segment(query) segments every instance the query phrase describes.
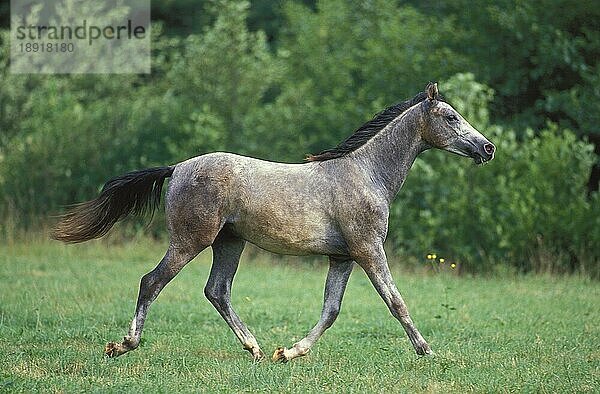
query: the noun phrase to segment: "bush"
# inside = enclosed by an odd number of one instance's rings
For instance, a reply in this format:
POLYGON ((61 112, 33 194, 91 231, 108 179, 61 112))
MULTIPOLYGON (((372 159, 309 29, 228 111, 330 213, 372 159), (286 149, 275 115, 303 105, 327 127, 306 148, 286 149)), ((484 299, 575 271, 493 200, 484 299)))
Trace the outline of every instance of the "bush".
MULTIPOLYGON (((489 124, 489 105, 495 92, 468 73, 455 73, 474 68, 465 54, 448 46, 448 38, 457 35, 453 18, 435 17, 389 1, 352 2, 347 0, 318 1, 313 8, 289 1, 281 10, 289 20, 277 41, 277 51, 271 51, 264 33, 248 31, 249 3, 220 0, 212 2, 211 26, 188 38, 159 36, 160 26, 153 27, 153 73, 149 75, 13 75, 8 72, 8 34, 0 31, 0 234, 7 234, 16 227, 38 228, 38 223, 62 205, 93 198, 108 178, 134 169, 174 163, 213 150, 227 150, 277 161, 300 161, 305 154, 333 146, 384 106, 412 96, 430 80, 440 80, 440 89, 466 118, 499 146, 496 160, 482 168, 443 152, 426 152, 416 163, 392 210, 388 247, 400 253, 419 257, 433 251, 457 262, 464 272, 485 272, 508 266, 520 271, 586 272, 599 277, 600 199, 597 192, 587 196, 585 185, 596 157, 589 145, 561 126, 549 124, 541 131, 514 131, 489 124)), ((576 124, 592 126, 597 102, 590 99, 595 93, 585 85, 586 92, 574 91, 551 108, 566 108, 592 120, 576 124)), ((595 79, 594 68, 588 69, 589 87, 595 79)), ((592 134, 578 129, 578 136, 592 134)))
POLYGON ((153 74, 149 76, 127 75, 70 75, 16 76, 9 73, 6 33, 1 34, 0 66, 0 129, 8 129, 0 135, 0 223, 11 220, 25 227, 35 226, 41 219, 59 211, 61 206, 95 197, 104 183, 110 178, 128 171, 158 165, 168 165, 209 151, 230 149, 240 151, 244 141, 241 130, 246 117, 259 106, 266 91, 277 74, 262 33, 249 33, 245 25, 249 3, 221 1, 219 15, 214 25, 201 36, 191 36, 186 40, 154 37, 153 74), (173 51, 172 46, 181 46, 180 51, 173 51))
MULTIPOLYGON (((599 277, 598 259, 600 254, 595 247, 600 244, 600 208, 598 193, 586 197, 586 184, 593 164, 597 158, 591 145, 578 139, 571 131, 561 130, 551 124, 537 135, 529 129, 518 139, 516 133, 497 126, 481 128, 486 118, 485 112, 474 123, 480 123, 480 130, 498 146, 496 159, 481 168, 467 160, 439 151, 426 152, 416 162, 391 212, 389 243, 395 251, 416 256, 422 256, 432 251, 458 263, 462 270, 473 272, 495 271, 495 266, 507 264, 521 272, 538 271, 566 272, 583 271, 599 277)), ((456 107, 473 104, 472 100, 481 100, 481 96, 468 97, 475 90, 486 92, 463 75, 452 79, 465 82, 462 99, 456 98, 456 107)))

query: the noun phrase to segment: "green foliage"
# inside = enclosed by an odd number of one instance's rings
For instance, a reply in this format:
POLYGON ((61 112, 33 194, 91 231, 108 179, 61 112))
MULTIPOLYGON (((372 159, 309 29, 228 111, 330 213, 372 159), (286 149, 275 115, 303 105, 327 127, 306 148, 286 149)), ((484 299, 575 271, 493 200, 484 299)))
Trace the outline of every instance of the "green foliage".
POLYGON ((155 53, 155 74, 147 80, 137 75, 103 76, 84 75, 27 77, 10 74, 8 68, 8 49, 3 45, 0 74, 0 114, 8 114, 0 119, 0 127, 7 130, 0 138, 0 199, 3 203, 2 215, 18 213, 23 224, 28 226, 39 216, 57 210, 58 206, 91 198, 107 179, 129 170, 177 161, 209 151, 228 149, 243 151, 241 132, 245 117, 260 104, 270 81, 277 77, 277 70, 261 33, 249 33, 245 26, 249 3, 221 2, 216 23, 201 36, 191 36, 183 42, 177 39, 155 38, 160 52, 155 53), (182 47, 179 53, 169 46, 182 47))
POLYGON ((0 75, 3 75, 0 79, 0 151, 17 132, 20 120, 26 117, 26 103, 31 86, 35 85, 39 79, 34 76, 30 78, 26 78, 20 75, 12 74, 8 73, 10 55, 9 36, 8 31, 0 31, 0 75))
POLYGON ((214 5, 219 13, 213 26, 200 36, 190 36, 185 40, 183 56, 176 60, 167 76, 171 86, 170 93, 177 97, 185 107, 184 111, 189 113, 189 121, 184 124, 185 133, 194 141, 192 135, 211 125, 208 132, 217 134, 208 138, 213 144, 188 145, 185 138, 177 138, 183 144, 182 148, 191 155, 198 154, 198 148, 213 150, 229 149, 244 152, 244 142, 241 136, 246 117, 261 104, 266 92, 278 77, 278 67, 267 47, 263 32, 250 33, 245 24, 248 14, 249 2, 240 2, 220 1, 214 5))
MULTIPOLYGON (((390 228, 390 241, 395 248, 411 255, 433 250, 460 263, 462 268, 468 271, 494 271, 494 265, 502 262, 522 271, 572 272, 578 269, 599 277, 598 262, 600 255, 594 246, 600 242, 600 207, 596 192, 589 199, 586 195, 586 185, 595 157, 592 146, 580 140, 569 130, 561 130, 551 124, 536 137, 531 129, 520 138, 512 131, 485 124, 486 111, 482 110, 479 117, 474 118, 481 131, 497 145, 497 156, 492 162, 481 168, 445 152, 427 152, 417 160, 392 210, 390 228)), ((459 85, 462 89, 448 92, 450 101, 471 108, 485 108, 485 100, 491 98, 488 89, 464 76, 458 75, 447 82, 451 86, 459 85)))
POLYGON ((450 2, 437 3, 414 1, 415 6, 429 14, 455 19, 453 35, 448 36, 448 45, 456 51, 471 58, 470 68, 479 80, 493 87, 497 93, 493 107, 495 120, 521 126, 543 127, 548 118, 583 135, 598 134, 600 91, 598 87, 600 80, 599 64, 600 54, 600 10, 594 1, 544 0, 503 0, 492 2, 485 0, 457 0, 450 2))
POLYGON ((137 127, 131 124, 136 118, 128 101, 129 97, 123 93, 134 78, 97 77, 95 81, 102 85, 104 92, 88 90, 89 77, 82 85, 77 78, 45 78, 30 91, 25 106, 27 115, 21 119, 14 135, 3 148, 3 159, 0 163, 3 199, 18 211, 36 215, 43 213, 43 209, 59 202, 66 203, 96 192, 101 180, 132 165, 140 165, 141 149, 135 149, 140 144, 130 135, 137 127), (118 158, 131 158, 129 162, 118 158))
POLYGON ((399 7, 390 1, 353 2, 345 0, 318 1, 315 10, 294 2, 287 3, 285 11, 289 24, 280 41, 278 54, 285 64, 285 77, 281 83, 282 99, 276 101, 269 110, 286 117, 285 125, 275 119, 275 126, 283 126, 285 135, 296 136, 288 145, 297 147, 280 153, 297 152, 301 154, 314 153, 336 144, 385 106, 412 96, 423 89, 427 81, 447 78, 465 65, 463 58, 445 47, 444 36, 451 33, 451 26, 448 22, 428 18, 409 7, 399 7), (289 114, 288 102, 300 102, 307 110, 303 109, 300 115, 289 114))
POLYGON ((480 169, 463 159, 440 152, 428 152, 418 161, 392 210, 389 245, 393 252, 419 256, 434 250, 460 262, 460 269, 475 272, 493 270, 493 263, 521 270, 582 271, 598 277, 600 264, 595 245, 600 244, 599 193, 587 193, 585 186, 593 164, 599 161, 583 137, 595 138, 600 110, 597 9, 586 2, 572 3, 505 0, 498 2, 414 2, 414 7, 381 0, 358 2, 347 0, 270 2, 217 0, 196 2, 169 1, 153 4, 154 17, 164 22, 153 25, 152 75, 18 75, 9 73, 8 32, 0 32, 0 234, 8 234, 15 225, 31 229, 63 205, 93 198, 106 180, 124 172, 149 166, 171 164, 209 151, 226 150, 271 160, 299 162, 307 155, 335 145, 384 107, 413 96, 431 80, 439 80, 442 94, 474 125, 498 145, 497 159, 480 169))

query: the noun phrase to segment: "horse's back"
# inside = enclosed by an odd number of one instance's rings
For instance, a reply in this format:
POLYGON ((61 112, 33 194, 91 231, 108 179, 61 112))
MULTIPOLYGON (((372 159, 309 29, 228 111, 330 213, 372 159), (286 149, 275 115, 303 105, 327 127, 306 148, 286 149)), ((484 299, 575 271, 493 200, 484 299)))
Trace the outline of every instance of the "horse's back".
POLYGON ((345 244, 335 225, 331 185, 318 163, 294 164, 270 162, 229 153, 213 153, 194 158, 177 165, 169 188, 167 208, 170 212, 176 207, 204 221, 210 221, 209 215, 219 219, 221 226, 226 225, 239 236, 263 248, 274 252, 299 255, 306 254, 345 254, 345 244))

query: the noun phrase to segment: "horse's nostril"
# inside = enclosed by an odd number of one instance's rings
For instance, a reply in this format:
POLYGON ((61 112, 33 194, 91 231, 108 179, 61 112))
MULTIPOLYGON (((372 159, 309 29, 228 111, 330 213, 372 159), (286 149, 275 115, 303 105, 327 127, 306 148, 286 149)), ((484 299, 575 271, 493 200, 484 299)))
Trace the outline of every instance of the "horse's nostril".
POLYGON ((495 147, 494 145, 490 143, 486 143, 484 146, 484 150, 488 155, 492 155, 495 151, 495 147))

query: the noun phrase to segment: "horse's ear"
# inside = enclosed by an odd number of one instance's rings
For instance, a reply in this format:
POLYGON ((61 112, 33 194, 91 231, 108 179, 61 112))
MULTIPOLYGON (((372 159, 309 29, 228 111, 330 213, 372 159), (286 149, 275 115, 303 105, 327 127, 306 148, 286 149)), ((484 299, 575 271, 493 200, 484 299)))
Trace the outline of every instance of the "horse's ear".
POLYGON ((432 101, 438 99, 439 94, 438 90, 437 83, 433 82, 429 82, 429 83, 426 88, 426 91, 428 99, 432 101))

